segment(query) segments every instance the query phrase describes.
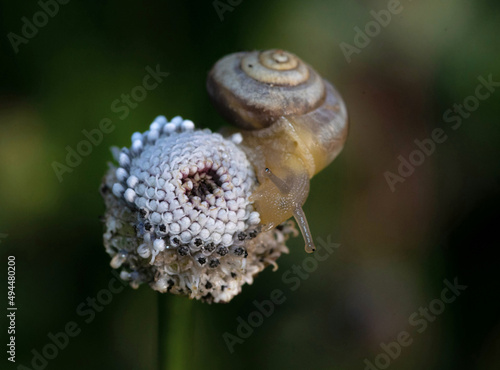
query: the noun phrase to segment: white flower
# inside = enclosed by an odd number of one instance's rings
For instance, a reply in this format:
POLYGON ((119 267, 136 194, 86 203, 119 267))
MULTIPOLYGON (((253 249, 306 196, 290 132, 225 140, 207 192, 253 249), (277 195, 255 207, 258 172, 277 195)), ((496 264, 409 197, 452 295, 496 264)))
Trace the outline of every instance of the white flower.
POLYGON ((150 126, 149 131, 133 134, 131 148, 112 148, 119 167, 111 165, 101 189, 106 205, 104 242, 107 252, 112 256, 111 267, 122 269, 121 277, 130 281, 131 286, 136 287, 146 282, 155 290, 185 295, 210 302, 227 302, 240 292, 243 283, 252 283, 254 275, 270 264, 276 266, 275 259, 288 250, 284 243, 289 234, 294 232, 293 224, 285 224, 274 230, 261 232, 259 214, 248 199, 258 183, 252 165, 238 145, 242 140, 241 135, 236 134, 227 139, 209 130, 195 130, 193 122, 176 116, 169 122, 160 115, 150 126))

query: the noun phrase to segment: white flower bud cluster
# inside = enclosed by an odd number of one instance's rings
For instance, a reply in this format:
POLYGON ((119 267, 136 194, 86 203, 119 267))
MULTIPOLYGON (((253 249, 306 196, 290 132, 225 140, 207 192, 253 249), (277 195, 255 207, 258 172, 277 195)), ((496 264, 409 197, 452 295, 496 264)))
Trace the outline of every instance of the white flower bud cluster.
POLYGON ((243 139, 238 133, 227 139, 209 130, 195 130, 193 122, 176 116, 169 123, 164 116, 158 116, 145 133, 133 133, 131 148, 114 148, 113 153, 119 167, 112 166, 105 177, 101 191, 106 204, 104 244, 107 252, 112 256, 111 267, 121 270, 121 277, 135 287, 145 282, 158 291, 184 295, 210 302, 226 302, 240 292, 242 284, 253 282, 253 276, 277 259, 281 253, 288 251, 284 243, 289 234, 295 232, 292 224, 285 224, 274 230, 261 233, 259 213, 254 210, 249 198, 257 183, 254 171, 243 151, 238 146, 243 139))

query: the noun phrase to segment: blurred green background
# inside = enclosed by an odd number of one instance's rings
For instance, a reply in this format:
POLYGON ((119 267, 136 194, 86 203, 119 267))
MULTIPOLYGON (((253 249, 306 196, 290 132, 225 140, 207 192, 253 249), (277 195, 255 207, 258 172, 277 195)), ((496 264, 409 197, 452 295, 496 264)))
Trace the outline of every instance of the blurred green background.
MULTIPOLYGON (((475 93, 479 75, 500 82, 500 8, 497 1, 401 1, 402 10, 347 62, 339 45, 344 42, 354 46, 355 26, 364 29, 375 13, 388 8, 388 1, 307 1, 289 0, 221 1, 229 7, 221 16, 213 2, 163 1, 132 2, 110 1, 70 1, 15 52, 7 35, 12 32, 22 37, 23 17, 30 19, 42 9, 36 1, 0 1, 1 30, 0 135, 0 223, 1 275, 6 281, 7 254, 16 256, 17 354, 14 367, 2 354, 0 368, 11 369, 23 364, 31 369, 32 349, 40 351, 50 341, 46 335, 62 331, 68 321, 76 321, 82 332, 45 367, 51 369, 154 369, 156 365, 157 330, 157 294, 148 287, 122 290, 88 325, 75 309, 106 286, 113 276, 102 243, 102 225, 98 219, 105 209, 97 188, 111 158, 109 147, 129 145, 132 132, 146 130, 156 115, 182 116, 214 131, 226 125, 210 105, 205 88, 206 73, 220 56, 242 50, 281 48, 293 52, 312 65, 342 93, 350 114, 350 134, 344 150, 334 163, 314 178, 305 208, 315 238, 329 238, 341 246, 293 291, 282 279, 283 273, 306 259, 301 236, 289 241, 290 254, 281 256, 277 273, 267 268, 228 305, 193 303, 184 337, 170 341, 171 348, 182 353, 180 366, 192 369, 364 369, 382 353, 381 343, 394 342, 401 331, 409 332, 414 341, 385 367, 400 369, 498 369, 500 365, 500 309, 497 253, 499 245, 500 167, 499 89, 481 103, 455 131, 442 115, 475 93), (239 316, 245 319, 255 309, 252 302, 266 300, 275 288, 283 291, 287 300, 230 355, 222 336, 226 331, 235 335, 239 316), (67 145, 73 148, 84 138, 82 131, 96 129, 103 118, 111 118, 116 128, 59 183, 51 164, 55 161, 64 163, 67 145), (443 128, 448 138, 392 192, 383 174, 387 171, 397 173, 400 155, 407 159, 416 148, 414 141, 429 138, 435 128, 443 128), (110 109, 112 102, 142 82, 146 66, 158 66, 170 75, 123 119, 110 109), (444 278, 469 287, 420 334, 408 321, 412 314, 441 296, 444 278)), ((171 296, 171 320, 185 307, 185 298, 171 296)), ((2 303, 7 307, 6 283, 1 284, 2 303)), ((5 343, 7 326, 3 318, 1 336, 5 343)))

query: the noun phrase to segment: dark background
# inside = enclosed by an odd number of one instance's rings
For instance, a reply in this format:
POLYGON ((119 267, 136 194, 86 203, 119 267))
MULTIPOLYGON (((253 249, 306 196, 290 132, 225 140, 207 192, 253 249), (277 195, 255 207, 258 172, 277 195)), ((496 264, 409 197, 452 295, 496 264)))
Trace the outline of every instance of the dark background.
MULTIPOLYGON (((225 124, 210 105, 205 88, 206 73, 217 59, 234 51, 273 48, 288 49, 312 65, 342 93, 350 114, 350 133, 344 150, 336 161, 313 179, 305 209, 314 235, 341 245, 295 292, 281 280, 283 273, 306 258, 301 236, 289 241, 290 254, 279 258, 279 271, 265 270, 228 305, 186 304, 186 298, 172 297, 171 319, 190 322, 183 334, 169 339, 173 361, 171 368, 270 369, 362 369, 382 351, 380 344, 395 341, 400 331, 408 331, 414 340, 389 366, 394 369, 498 369, 500 362, 500 338, 498 266, 500 189, 498 180, 500 165, 499 90, 491 94, 455 131, 442 117, 446 111, 475 93, 479 75, 500 82, 500 15, 498 1, 401 1, 403 10, 348 63, 339 45, 342 41, 353 45, 354 27, 364 28, 373 18, 369 11, 387 9, 387 1, 307 1, 289 0, 243 1, 219 17, 212 2, 174 1, 70 1, 15 53, 7 36, 11 31, 22 36, 22 16, 30 19, 42 8, 34 1, 0 1, 0 208, 0 220, 2 276, 6 282, 7 254, 16 256, 16 361, 31 368, 32 348, 40 351, 50 341, 46 335, 62 331, 68 321, 76 321, 82 332, 45 367, 51 369, 154 369, 156 365, 157 327, 157 294, 145 285, 137 290, 125 288, 88 325, 75 309, 89 297, 95 297, 113 277, 102 243, 102 225, 98 219, 105 209, 97 188, 111 158, 110 145, 127 146, 133 131, 145 131, 156 115, 182 116, 216 131, 225 124), (222 337, 224 332, 236 333, 238 315, 246 319, 255 308, 251 302, 268 299, 272 289, 282 289, 287 300, 230 355, 222 337), (65 173, 59 183, 51 164, 55 161, 64 163, 67 145, 73 148, 106 116, 116 127, 71 173, 65 173), (414 141, 429 138, 434 128, 442 128, 448 136, 393 193, 384 177, 386 171, 397 173, 400 155, 407 159, 416 148, 414 141), (110 109, 111 102, 141 83, 147 65, 171 74, 122 120, 110 109), (469 287, 419 334, 408 318, 442 294, 444 278, 469 287)), ((14 369, 3 350, 0 368, 14 369)), ((1 283, 2 305, 7 306, 5 283, 1 283)), ((3 349, 7 328, 5 317, 1 327, 3 349)))

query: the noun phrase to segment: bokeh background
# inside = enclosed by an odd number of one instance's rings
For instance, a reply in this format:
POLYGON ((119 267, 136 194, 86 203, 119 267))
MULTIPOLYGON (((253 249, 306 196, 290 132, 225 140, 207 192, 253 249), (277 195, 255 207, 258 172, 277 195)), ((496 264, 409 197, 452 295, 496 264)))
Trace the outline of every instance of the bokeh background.
MULTIPOLYGON (((475 93, 479 75, 500 82, 500 8, 497 1, 401 1, 402 10, 348 63, 339 45, 343 42, 354 45, 355 27, 363 29, 373 18, 370 12, 387 9, 387 1, 266 0, 221 2, 232 9, 219 16, 213 2, 171 1, 124 2, 120 1, 69 1, 15 53, 7 35, 11 32, 22 35, 23 16, 29 19, 42 8, 36 1, 0 1, 1 32, 0 127, 0 223, 1 275, 6 282, 7 254, 16 256, 17 350, 16 367, 7 361, 3 350, 0 368, 31 367, 32 349, 40 351, 49 341, 47 334, 62 331, 69 320, 77 322, 82 332, 45 367, 49 369, 155 369, 156 365, 157 329, 157 294, 145 286, 120 292, 88 325, 75 312, 79 304, 100 292, 113 276, 102 243, 102 225, 99 219, 105 209, 97 188, 111 158, 110 145, 127 146, 133 131, 145 131, 156 115, 181 115, 216 131, 225 125, 208 101, 205 85, 206 73, 219 57, 238 50, 281 48, 292 51, 311 64, 341 91, 350 112, 350 134, 344 150, 334 163, 314 178, 305 210, 315 236, 341 244, 294 292, 282 280, 283 273, 306 259, 301 236, 289 241, 290 253, 279 258, 279 271, 266 270, 228 305, 185 304, 185 298, 170 297, 173 308, 168 314, 175 323, 187 309, 190 323, 180 337, 170 340, 172 351, 182 351, 170 368, 267 369, 363 369, 382 352, 380 344, 394 341, 401 331, 408 331, 414 340, 388 367, 395 369, 498 369, 500 365, 500 310, 497 250, 499 246, 500 90, 491 94, 455 131, 442 117, 446 111, 475 93), (287 300, 230 355, 222 336, 224 332, 236 333, 238 315, 245 319, 254 309, 252 302, 268 299, 272 289, 282 289, 287 300), (117 126, 81 163, 59 183, 51 165, 55 161, 64 163, 67 145, 73 147, 106 116, 117 126), (396 174, 400 155, 407 158, 416 147, 414 141, 429 138, 434 128, 442 128, 449 137, 402 183, 397 183, 393 193, 383 175, 387 170, 396 174), (122 120, 110 108, 112 102, 142 82, 146 67, 158 65, 170 75, 122 120), (440 296, 445 278, 469 287, 420 334, 409 323, 409 316, 440 296)), ((7 305, 6 283, 1 283, 1 303, 7 305)), ((1 336, 6 341, 7 321, 3 318, 1 336)))

